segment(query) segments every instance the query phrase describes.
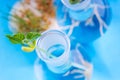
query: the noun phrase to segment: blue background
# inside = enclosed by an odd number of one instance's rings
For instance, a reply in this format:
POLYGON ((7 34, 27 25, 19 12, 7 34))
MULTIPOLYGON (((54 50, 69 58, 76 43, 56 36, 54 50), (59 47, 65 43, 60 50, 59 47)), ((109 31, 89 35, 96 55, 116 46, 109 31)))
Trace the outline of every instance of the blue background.
MULTIPOLYGON (((92 58, 92 60, 94 67, 93 75, 91 80, 119 80, 120 72, 120 0, 109 0, 112 10, 112 21, 108 30, 105 35, 98 39, 93 43, 91 43, 89 47, 86 47, 92 58)), ((7 21, 3 20, 1 17, 3 14, 1 11, 9 12, 9 10, 6 6, 7 4, 12 5, 17 1, 15 0, 0 0, 0 76, 0 80, 36 80, 34 72, 34 61, 36 60, 37 56, 35 53, 36 52, 30 53, 25 53, 21 51, 20 46, 21 45, 12 45, 5 36, 5 34, 10 33, 9 28, 8 30, 8 25, 7 21)))

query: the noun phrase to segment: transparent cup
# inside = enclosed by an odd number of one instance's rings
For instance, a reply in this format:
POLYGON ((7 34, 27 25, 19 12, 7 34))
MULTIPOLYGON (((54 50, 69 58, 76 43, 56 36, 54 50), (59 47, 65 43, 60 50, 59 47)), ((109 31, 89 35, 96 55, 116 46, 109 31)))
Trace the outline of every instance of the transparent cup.
MULTIPOLYGON (((38 56, 45 64, 49 70, 45 75, 46 77, 48 72, 49 74, 49 71, 54 73, 53 77, 55 75, 56 75, 58 79, 59 77, 57 76, 61 76, 62 79, 70 79, 68 80, 80 79, 84 78, 88 80, 89 80, 92 73, 92 64, 85 60, 87 59, 84 58, 84 54, 88 59, 86 52, 82 46, 78 43, 77 44, 75 48, 71 50, 70 47, 70 41, 67 35, 64 33, 60 31, 56 30, 51 30, 44 32, 40 38, 38 38, 36 47, 36 51, 38 56), (62 74, 60 75, 59 75, 57 74, 62 74)), ((41 65, 40 68, 34 70, 37 70, 35 71, 41 70, 42 72, 41 65)), ((38 62, 37 62, 38 64, 40 63, 38 62)), ((37 71, 36 73, 38 73, 37 71)))
POLYGON ((69 39, 63 32, 56 30, 51 30, 44 32, 42 35, 37 41, 36 51, 40 59, 44 61, 49 69, 53 72, 56 73, 64 73, 71 67, 70 54, 70 43, 69 39))

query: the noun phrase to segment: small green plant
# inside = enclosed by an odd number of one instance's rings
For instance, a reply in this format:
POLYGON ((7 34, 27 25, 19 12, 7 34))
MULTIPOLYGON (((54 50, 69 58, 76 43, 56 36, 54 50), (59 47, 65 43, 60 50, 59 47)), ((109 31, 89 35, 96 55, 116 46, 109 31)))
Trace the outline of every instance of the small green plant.
POLYGON ((16 44, 21 44, 22 45, 21 49, 26 52, 30 52, 34 51, 34 50, 36 46, 36 39, 41 36, 41 34, 37 32, 30 32, 26 33, 17 33, 13 35, 7 34, 6 36, 10 41, 11 43, 16 44))
POLYGON ((69 0, 70 4, 76 4, 84 0, 69 0))

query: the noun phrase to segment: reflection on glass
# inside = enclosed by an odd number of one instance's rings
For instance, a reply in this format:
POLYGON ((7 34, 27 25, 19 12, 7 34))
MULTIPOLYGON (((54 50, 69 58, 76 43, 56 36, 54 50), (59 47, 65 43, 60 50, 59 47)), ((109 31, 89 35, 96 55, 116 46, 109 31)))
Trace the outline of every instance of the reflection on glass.
MULTIPOLYGON (((38 66, 41 66, 44 64, 48 69, 44 74, 44 76, 48 76, 46 75, 50 73, 52 72, 51 78, 52 77, 56 75, 57 76, 55 80, 58 79, 66 80, 67 79, 71 80, 80 79, 85 79, 89 80, 92 73, 92 64, 85 60, 83 56, 83 54, 87 56, 85 53, 84 49, 81 47, 79 43, 76 45, 75 49, 71 50, 70 49, 70 42, 68 36, 62 32, 57 30, 49 30, 51 31, 47 31, 43 33, 41 37, 37 40, 37 46, 36 51, 39 57, 43 62, 43 63, 40 63, 38 60, 37 64, 42 64, 38 66), (82 53, 80 52, 81 50, 82 52, 82 53)), ((42 69, 41 67, 39 68, 37 68, 37 69, 43 70, 42 69)), ((35 67, 35 70, 37 71, 36 68, 35 67)), ((41 74, 36 74, 39 75, 41 74)), ((38 73, 38 72, 35 72, 37 73, 38 73)), ((46 80, 48 80, 47 78, 46 80)), ((36 64, 35 65, 36 67, 36 64)))
POLYGON ((48 31, 44 33, 43 34, 38 40, 37 43, 37 50, 36 48, 38 56, 45 62, 50 70, 56 73, 63 73, 67 71, 70 67, 70 59, 69 61, 70 57, 70 42, 67 36, 63 33, 59 31, 53 30, 52 31, 48 31))

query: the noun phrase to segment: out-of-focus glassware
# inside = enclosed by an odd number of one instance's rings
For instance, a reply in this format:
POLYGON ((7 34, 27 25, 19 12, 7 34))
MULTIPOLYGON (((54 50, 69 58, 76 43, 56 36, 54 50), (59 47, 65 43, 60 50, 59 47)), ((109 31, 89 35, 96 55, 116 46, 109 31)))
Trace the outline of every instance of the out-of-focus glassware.
POLYGON ((67 34, 71 39, 75 39, 79 42, 83 43, 87 43, 92 42, 103 35, 108 28, 109 23, 110 25, 111 17, 111 11, 110 4, 109 6, 108 0, 79 0, 81 1, 75 4, 71 4, 69 1, 71 0, 61 0, 61 1, 59 0, 59 3, 57 3, 56 10, 56 16, 58 23, 63 31, 67 33, 67 34))

